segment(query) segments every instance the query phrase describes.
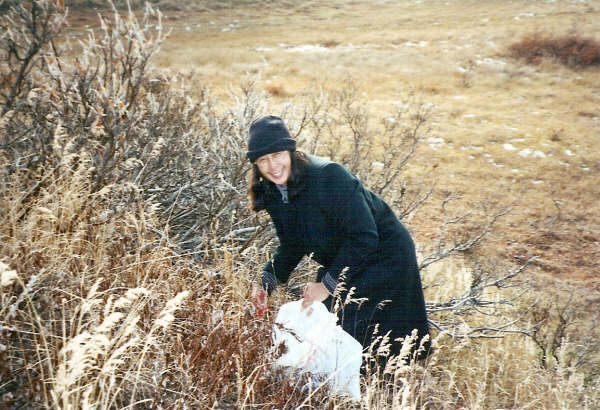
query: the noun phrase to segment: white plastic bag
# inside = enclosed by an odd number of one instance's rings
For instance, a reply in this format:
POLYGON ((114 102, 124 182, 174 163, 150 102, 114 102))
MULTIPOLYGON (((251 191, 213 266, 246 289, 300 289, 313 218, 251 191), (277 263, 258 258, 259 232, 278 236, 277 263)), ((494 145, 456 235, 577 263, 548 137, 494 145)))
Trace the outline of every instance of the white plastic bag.
POLYGON ((275 365, 313 374, 317 376, 324 376, 332 392, 340 394, 348 394, 356 400, 360 400, 360 370, 362 359, 362 345, 336 324, 336 315, 328 311, 323 303, 315 302, 305 310, 301 310, 301 300, 283 304, 277 314, 274 325, 274 346, 276 350, 281 344, 285 344, 284 354, 276 360, 275 365))

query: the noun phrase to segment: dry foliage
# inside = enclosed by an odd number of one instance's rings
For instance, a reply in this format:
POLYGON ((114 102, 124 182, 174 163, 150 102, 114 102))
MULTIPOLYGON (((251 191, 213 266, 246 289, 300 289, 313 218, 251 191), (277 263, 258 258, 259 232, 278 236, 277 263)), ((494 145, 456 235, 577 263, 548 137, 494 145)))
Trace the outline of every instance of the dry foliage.
POLYGON ((514 43, 509 47, 510 55, 515 58, 523 59, 531 64, 538 64, 542 62, 544 58, 555 59, 565 65, 572 67, 587 67, 600 65, 600 41, 592 38, 586 38, 577 34, 558 36, 545 35, 541 33, 534 33, 523 37, 522 39, 514 43))
MULTIPOLYGON (((447 194, 441 204, 439 234, 423 247, 422 266, 437 353, 425 363, 399 364, 362 380, 363 398, 359 404, 342 397, 333 397, 323 388, 313 389, 310 377, 295 377, 270 367, 277 352, 270 349, 272 312, 262 319, 254 316, 248 292, 275 239, 264 217, 248 213, 245 196, 245 133, 250 120, 273 109, 267 95, 259 93, 253 80, 248 81, 226 109, 217 109, 208 90, 190 90, 190 76, 153 70, 149 62, 164 38, 159 13, 148 6, 139 19, 131 12, 124 19, 115 10, 111 19, 100 17, 100 30, 90 33, 77 50, 60 36, 66 16, 52 1, 7 2, 8 11, 2 15, 1 36, 0 212, 0 401, 13 408, 422 408, 490 407, 591 408, 599 402, 594 351, 597 329, 590 325, 582 338, 574 331, 588 324, 569 304, 554 308, 520 296, 528 289, 520 278, 529 261, 518 266, 482 259, 474 251, 508 210, 504 206, 484 204, 478 212, 464 213, 452 208, 454 197, 447 194)), ((430 129, 431 107, 410 94, 392 115, 382 119, 369 113, 354 83, 308 95, 302 104, 279 106, 279 112, 307 150, 341 161, 408 219, 435 192, 423 176, 413 175, 406 165, 419 155, 419 145, 430 129)), ((294 296, 293 284, 274 297, 272 310, 294 296)), ((309 260, 299 268, 308 277, 313 271, 309 260)))

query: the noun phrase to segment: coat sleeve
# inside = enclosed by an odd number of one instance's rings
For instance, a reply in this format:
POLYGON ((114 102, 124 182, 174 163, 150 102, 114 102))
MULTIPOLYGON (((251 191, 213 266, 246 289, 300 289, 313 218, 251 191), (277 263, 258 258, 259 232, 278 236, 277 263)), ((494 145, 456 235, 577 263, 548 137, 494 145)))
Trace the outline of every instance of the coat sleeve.
POLYGON ((262 278, 262 287, 270 294, 278 284, 287 282, 291 273, 298 264, 304 255, 304 253, 297 241, 282 234, 274 220, 275 225, 280 243, 277 247, 272 258, 265 263, 263 267, 262 278))
POLYGON ((368 257, 378 249, 379 241, 378 229, 364 189, 360 181, 340 165, 332 162, 324 168, 319 179, 319 201, 337 238, 331 238, 340 244, 333 260, 328 267, 322 281, 331 293, 335 290, 342 271, 347 267, 346 280, 350 281, 354 273, 363 266, 368 257))

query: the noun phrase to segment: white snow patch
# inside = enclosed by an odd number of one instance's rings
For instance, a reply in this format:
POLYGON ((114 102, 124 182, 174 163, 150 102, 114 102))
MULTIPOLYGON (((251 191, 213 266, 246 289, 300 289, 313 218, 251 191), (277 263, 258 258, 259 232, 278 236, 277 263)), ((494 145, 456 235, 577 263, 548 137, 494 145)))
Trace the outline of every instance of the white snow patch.
POLYGON ((444 140, 443 138, 439 138, 431 137, 426 140, 431 148, 436 149, 441 146, 444 142, 444 140))
POLYGON ((563 152, 568 156, 575 156, 575 155, 571 150, 567 149, 563 152))
POLYGON ((527 148, 522 150, 517 154, 523 157, 527 157, 531 155, 532 151, 532 150, 527 148))
POLYGON ((497 59, 487 58, 483 58, 485 59, 479 59, 475 61, 477 65, 484 65, 493 67, 500 68, 504 67, 507 63, 505 61, 497 59))
POLYGON ((237 24, 233 23, 229 24, 228 25, 228 26, 222 28, 221 31, 223 32, 227 32, 232 31, 239 27, 237 24))
POLYGON ((351 43, 350 43, 345 46, 337 46, 338 49, 341 49, 345 51, 351 51, 357 49, 380 49, 383 47, 377 44, 373 44, 369 43, 361 45, 355 45, 351 43))
POLYGON ((531 183, 535 185, 543 184, 544 182, 541 180, 531 180, 531 183))
POLYGON ((376 172, 378 172, 382 171, 385 165, 384 163, 376 161, 375 161, 371 163, 372 170, 376 172))
POLYGON ((259 47, 255 47, 254 50, 258 52, 270 52, 275 50, 276 49, 272 47, 268 47, 260 46, 259 47))
POLYGON ((319 52, 328 52, 329 50, 328 48, 320 45, 313 45, 307 44, 305 45, 300 45, 291 47, 287 47, 285 50, 289 52, 298 53, 319 52))
POLYGON ((513 151, 517 149, 517 148, 512 145, 513 144, 505 143, 507 144, 503 144, 503 148, 508 151, 513 151))
POLYGON ((367 44, 355 45, 351 43, 344 45, 340 45, 333 47, 328 47, 318 44, 287 45, 282 43, 278 46, 285 51, 295 53, 322 53, 336 51, 349 51, 369 49, 381 49, 382 46, 375 44, 367 44))
POLYGON ((522 18, 531 18, 535 17, 535 14, 533 13, 524 13, 520 14, 513 19, 518 20, 520 20, 522 18))
POLYGON ((401 45, 408 47, 418 47, 422 48, 427 46, 428 44, 428 42, 424 41, 415 42, 409 41, 404 43, 401 45))
POLYGON ((541 158, 545 158, 546 154, 540 151, 527 148, 524 149, 518 152, 518 156, 519 155, 526 158, 526 157, 541 158))

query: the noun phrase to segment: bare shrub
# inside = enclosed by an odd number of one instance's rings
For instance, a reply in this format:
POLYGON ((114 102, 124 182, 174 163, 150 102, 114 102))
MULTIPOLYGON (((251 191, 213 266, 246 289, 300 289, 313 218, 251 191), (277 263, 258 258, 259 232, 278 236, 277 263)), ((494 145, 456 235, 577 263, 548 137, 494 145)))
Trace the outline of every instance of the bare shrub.
MULTIPOLYGON (((200 249, 216 237, 224 236, 229 230, 233 215, 245 213, 244 182, 246 170, 244 155, 245 128, 253 112, 243 108, 220 114, 216 112, 207 91, 196 90, 194 99, 185 84, 190 79, 181 76, 149 72, 148 61, 165 36, 160 27, 160 14, 148 6, 140 22, 131 12, 125 20, 115 10, 111 21, 100 16, 101 26, 99 37, 91 32, 76 57, 67 49, 33 47, 38 26, 26 26, 25 30, 14 30, 20 41, 35 52, 38 63, 34 71, 24 59, 3 76, 6 85, 14 75, 14 70, 31 72, 26 79, 27 89, 13 94, 21 96, 18 105, 11 99, 6 98, 2 120, 4 141, 3 150, 10 160, 4 171, 10 174, 19 169, 35 169, 41 167, 53 167, 63 156, 74 155, 82 148, 91 154, 93 190, 100 190, 109 184, 128 182, 134 184, 147 196, 161 204, 166 227, 159 232, 187 249, 200 249), (61 137, 66 131, 70 137, 69 142, 61 137), (151 23, 155 17, 159 20, 157 25, 151 23)), ((6 17, 42 9, 48 21, 56 10, 39 0, 30 8, 14 8, 6 17)), ((9 54, 13 43, 3 43, 5 52, 9 54)))
POLYGON ((414 156, 420 143, 428 133, 432 114, 432 106, 419 101, 415 95, 411 93, 401 98, 390 115, 383 119, 373 118, 367 109, 368 104, 352 79, 347 79, 340 87, 322 90, 317 94, 313 94, 302 104, 296 108, 286 107, 284 114, 294 135, 300 139, 302 148, 310 153, 325 156, 344 165, 376 193, 384 197, 396 210, 401 218, 407 217, 419 207, 431 194, 433 189, 422 180, 408 179, 407 174, 407 165, 414 156))
POLYGON ((545 58, 552 58, 567 66, 574 67, 584 67, 600 65, 600 41, 590 38, 586 38, 576 34, 572 34, 560 36, 549 36, 538 32, 533 34, 527 35, 520 40, 512 44, 509 48, 509 54, 515 58, 523 59, 530 64, 538 64, 545 58))
POLYGON ((598 372, 594 367, 594 356, 598 349, 600 343, 597 338, 599 328, 597 316, 587 320, 587 305, 595 302, 586 298, 579 298, 576 291, 571 289, 558 289, 554 296, 547 299, 537 301, 529 311, 529 315, 534 325, 529 335, 539 349, 539 362, 545 368, 554 368, 559 367, 575 369, 586 369, 585 373, 592 377, 596 376, 598 372))
POLYGON ((1 6, 10 11, 0 14, 0 57, 3 63, 0 69, 0 94, 2 106, 2 117, 18 103, 23 103, 24 98, 36 86, 32 77, 44 64, 42 51, 49 47, 55 48, 54 40, 64 30, 66 19, 66 14, 58 10, 54 2, 44 2, 32 1, 28 3, 19 1, 4 1, 1 6))

